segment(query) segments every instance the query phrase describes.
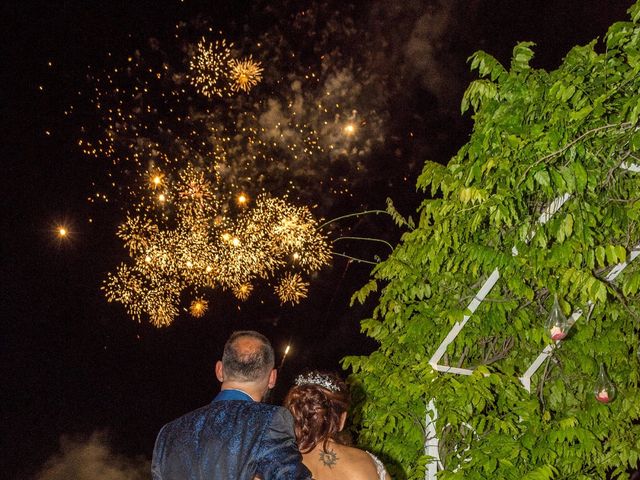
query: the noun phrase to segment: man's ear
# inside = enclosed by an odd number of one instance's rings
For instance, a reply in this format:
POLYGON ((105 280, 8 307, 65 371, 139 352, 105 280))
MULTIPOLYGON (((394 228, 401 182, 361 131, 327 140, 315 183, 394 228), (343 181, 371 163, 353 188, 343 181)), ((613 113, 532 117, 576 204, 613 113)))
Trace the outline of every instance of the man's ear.
POLYGON ((224 372, 223 365, 221 361, 217 361, 215 367, 215 372, 217 379, 221 382, 225 381, 224 380, 224 372))
POLYGON ((270 374, 269 377, 268 387, 269 389, 273 389, 276 383, 277 377, 277 371, 276 369, 272 369, 270 374))

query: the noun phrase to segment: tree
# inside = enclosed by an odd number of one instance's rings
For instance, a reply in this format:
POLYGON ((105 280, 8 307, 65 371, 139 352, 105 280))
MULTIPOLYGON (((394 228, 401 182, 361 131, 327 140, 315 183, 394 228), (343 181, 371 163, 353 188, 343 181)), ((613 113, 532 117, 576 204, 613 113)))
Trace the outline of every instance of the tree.
POLYGON ((435 398, 443 468, 438 479, 515 478, 616 478, 637 465, 640 454, 640 354, 640 260, 630 264, 614 282, 604 280, 615 264, 626 261, 640 242, 640 175, 634 165, 640 163, 640 1, 628 10, 632 21, 613 24, 605 37, 603 54, 596 51, 597 41, 571 49, 559 69, 549 72, 531 67, 532 43, 517 44, 509 69, 484 52, 478 52, 469 59, 481 78, 471 83, 463 98, 462 111, 473 109, 474 127, 469 141, 446 166, 427 161, 416 186, 429 195, 418 208, 419 225, 409 228, 389 258, 374 268, 372 280, 353 297, 361 301, 380 288, 380 296, 372 318, 361 321, 362 331, 379 342, 379 348, 369 356, 344 358, 344 366, 353 369, 352 383, 364 396, 355 413, 362 425, 360 442, 395 463, 394 478, 423 479, 428 457, 424 454, 426 405, 435 398), (497 267, 500 279, 447 350, 441 364, 474 369, 469 377, 436 372, 428 360, 454 323, 461 321, 480 284, 497 267), (544 325, 556 297, 565 316, 578 309, 585 311, 562 341, 555 344, 544 325), (617 389, 617 398, 606 404, 596 401, 594 391, 601 365, 617 389), (556 346, 533 379, 530 393, 517 379, 547 345, 556 346), (546 224, 537 224, 538 216, 554 199, 565 194, 568 200, 546 224))

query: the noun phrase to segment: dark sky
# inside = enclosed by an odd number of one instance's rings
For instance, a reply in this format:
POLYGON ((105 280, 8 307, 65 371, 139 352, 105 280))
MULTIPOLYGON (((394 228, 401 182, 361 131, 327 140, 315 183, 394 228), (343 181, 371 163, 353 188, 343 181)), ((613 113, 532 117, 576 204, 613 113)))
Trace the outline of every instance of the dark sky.
MULTIPOLYGON (((183 315, 171 327, 160 329, 130 321, 119 306, 106 302, 99 288, 107 272, 122 259, 123 252, 113 233, 122 213, 115 209, 97 209, 87 204, 91 181, 101 174, 100 165, 83 157, 76 146, 80 124, 61 113, 87 89, 86 73, 89 65, 99 72, 108 52, 124 57, 151 37, 167 38, 176 22, 201 16, 213 18, 213 25, 249 36, 269 27, 269 17, 260 17, 261 4, 237 1, 125 1, 89 2, 82 0, 51 2, 3 1, 2 132, 3 192, 0 366, 2 386, 1 470, 11 479, 30 478, 58 447, 59 436, 108 429, 116 452, 149 457, 156 433, 163 423, 210 400, 217 388, 212 371, 226 337, 233 329, 256 328, 270 336, 280 353, 290 339, 293 350, 284 367, 273 401, 279 401, 295 373, 310 367, 337 369, 343 355, 369 353, 376 345, 359 334, 358 321, 370 314, 371 306, 348 308, 350 295, 366 281, 370 266, 337 260, 312 283, 309 298, 299 306, 283 308, 253 300, 239 308, 232 299, 222 299, 208 315, 199 320, 183 315), (74 233, 68 241, 59 242, 53 229, 64 221, 74 233)), ((404 213, 414 212, 418 199, 412 189, 422 161, 427 158, 445 162, 463 144, 472 123, 457 113, 461 95, 470 78, 465 60, 475 50, 484 49, 506 64, 515 42, 528 39, 537 43, 534 65, 554 69, 571 46, 602 36, 611 22, 625 19, 630 2, 597 0, 565 1, 474 0, 453 2, 447 7, 426 0, 411 2, 402 21, 417 25, 419 14, 429 13, 435 22, 424 43, 430 48, 416 51, 412 73, 398 79, 400 93, 389 102, 389 137, 398 137, 372 156, 374 182, 359 191, 359 202, 340 204, 330 212, 340 215, 363 207, 384 208, 385 197, 392 197, 404 213), (402 139, 402 132, 410 128, 418 138, 411 143, 402 139)), ((401 15, 388 1, 334 2, 359 14, 356 28, 385 31, 388 14, 401 15)), ((400 231, 390 222, 380 219, 354 225, 371 235, 397 241, 400 231)), ((308 4, 301 2, 280 2, 284 13, 308 4)), ((385 252, 362 250, 363 257, 385 252)))

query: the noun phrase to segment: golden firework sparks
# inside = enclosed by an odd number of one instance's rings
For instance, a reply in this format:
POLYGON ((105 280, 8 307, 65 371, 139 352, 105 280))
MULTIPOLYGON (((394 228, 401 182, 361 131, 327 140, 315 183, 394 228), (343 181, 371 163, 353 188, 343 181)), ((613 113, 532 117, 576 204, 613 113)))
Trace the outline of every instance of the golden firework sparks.
POLYGON ((179 313, 177 304, 178 300, 173 292, 169 291, 163 286, 156 290, 150 292, 146 300, 147 305, 146 305, 150 320, 153 325, 157 327, 170 326, 179 313))
POLYGON ((158 233, 158 226, 148 219, 136 216, 137 217, 127 217, 126 221, 118 227, 116 234, 119 238, 123 240, 125 245, 129 250, 130 254, 133 255, 146 249, 150 244, 154 235, 158 233))
POLYGON ((230 68, 229 76, 231 80, 231 89, 235 92, 241 90, 248 93, 252 88, 258 84, 262 78, 263 69, 260 63, 250 57, 242 60, 236 60, 234 59, 229 62, 230 68))
POLYGON ((242 301, 246 301, 249 297, 253 289, 252 285, 248 283, 245 283, 233 289, 233 292, 236 297, 237 298, 242 301))
POLYGON ((308 285, 299 274, 286 273, 289 262, 294 259, 296 266, 309 274, 330 262, 330 253, 327 241, 318 231, 316 221, 306 207, 296 207, 285 200, 259 195, 251 208, 243 209, 234 219, 224 213, 225 203, 217 200, 214 185, 200 169, 190 166, 177 175, 177 181, 164 185, 175 202, 170 221, 157 223, 143 216, 131 216, 118 228, 118 234, 129 251, 131 262, 120 267, 108 279, 104 288, 108 300, 122 303, 130 315, 139 320, 145 313, 153 325, 160 326, 169 325, 179 313, 179 299, 185 290, 207 288, 231 289, 239 300, 244 301, 251 295, 254 282, 283 275, 282 281, 275 290, 282 302, 298 303, 306 294, 308 285))
POLYGON ((149 177, 150 179, 151 184, 153 188, 158 188, 162 186, 163 181, 164 177, 161 173, 156 172, 154 173, 150 173, 149 177))
POLYGON ((204 316, 204 315, 208 310, 208 301, 201 298, 197 298, 192 301, 189 308, 189 312, 192 316, 196 318, 200 318, 204 316))
POLYGON ((233 44, 227 45, 225 39, 219 40, 213 43, 209 43, 203 38, 197 45, 189 63, 190 74, 189 77, 192 83, 199 92, 203 95, 210 98, 214 96, 223 97, 228 94, 228 79, 230 75, 230 68, 231 48, 233 44))
POLYGON ((309 284, 303 280, 301 276, 297 273, 285 273, 279 284, 275 287, 275 291, 280 300, 281 304, 287 303, 288 302, 294 305, 298 303, 303 299, 307 297, 308 288, 309 284))
MULTIPOLYGON (((275 75, 266 75, 262 64, 234 48, 225 40, 212 41, 203 38, 195 44, 183 37, 175 56, 153 45, 150 59, 144 51, 132 54, 126 66, 116 66, 103 77, 90 75, 95 91, 91 100, 100 118, 98 137, 85 133, 78 146, 88 155, 108 158, 114 166, 96 186, 89 202, 107 202, 124 198, 127 218, 117 232, 128 251, 125 270, 117 268, 104 285, 108 299, 122 303, 129 314, 140 320, 143 315, 156 325, 168 325, 181 312, 187 311, 192 300, 187 293, 210 289, 231 290, 246 298, 261 281, 275 285, 294 268, 303 284, 306 277, 329 263, 332 254, 309 209, 293 205, 288 198, 303 202, 313 197, 308 186, 312 176, 324 194, 348 192, 348 175, 330 175, 327 159, 358 156, 369 147, 374 125, 381 125, 376 116, 363 115, 354 109, 359 92, 350 87, 359 84, 348 69, 326 75, 318 72, 292 73, 288 82, 280 82, 275 75), (206 103, 195 91, 208 98, 226 97, 235 92, 255 92, 254 85, 268 81, 272 96, 250 102, 241 97, 206 103), (271 198, 265 192, 281 192, 283 198, 271 198), (178 300, 187 298, 186 304, 180 305, 178 300)), ((267 47, 256 44, 270 58, 267 47)))
POLYGON ((114 274, 109 274, 103 288, 108 302, 112 302, 116 301, 123 304, 126 308, 129 315, 131 315, 134 319, 139 320, 143 312, 144 296, 144 292, 143 283, 140 277, 127 265, 121 264, 114 274))

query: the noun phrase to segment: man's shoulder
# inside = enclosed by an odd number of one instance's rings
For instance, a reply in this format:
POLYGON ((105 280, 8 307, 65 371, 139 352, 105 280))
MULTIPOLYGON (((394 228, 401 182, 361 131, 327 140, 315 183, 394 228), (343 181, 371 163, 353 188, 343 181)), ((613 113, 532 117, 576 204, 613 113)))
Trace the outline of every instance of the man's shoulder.
POLYGON ((161 432, 168 432, 186 424, 197 422, 201 418, 207 415, 210 407, 210 404, 198 408, 168 422, 162 427, 161 432))
POLYGON ((280 406, 257 402, 226 400, 224 401, 214 401, 210 403, 183 415, 167 423, 162 429, 166 432, 183 428, 187 425, 195 425, 204 422, 206 418, 215 417, 233 412, 236 415, 242 416, 246 415, 265 419, 267 421, 273 418, 287 418, 291 415, 286 408, 280 406))

